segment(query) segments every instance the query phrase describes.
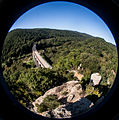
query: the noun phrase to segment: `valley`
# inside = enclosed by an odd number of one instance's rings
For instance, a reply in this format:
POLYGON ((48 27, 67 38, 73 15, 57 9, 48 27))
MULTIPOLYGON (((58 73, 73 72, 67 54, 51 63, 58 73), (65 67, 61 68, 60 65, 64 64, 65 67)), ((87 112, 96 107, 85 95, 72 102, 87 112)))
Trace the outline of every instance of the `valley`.
POLYGON ((90 35, 84 33, 80 33, 75 31, 66 30, 46 29, 39 29, 17 29, 9 32, 5 40, 4 47, 2 53, 2 64, 3 74, 6 82, 10 91, 19 102, 24 106, 30 110, 47 117, 56 117, 60 118, 59 114, 57 114, 57 109, 64 109, 67 114, 62 113, 62 117, 71 117, 86 111, 96 104, 101 99, 105 97, 107 93, 113 85, 117 70, 118 63, 118 59, 117 55, 116 46, 112 44, 107 42, 103 39, 98 37, 94 37, 90 35), (32 51, 33 44, 36 43, 36 48, 41 57, 45 60, 52 69, 38 66, 34 62, 32 51), (83 103, 82 110, 79 109, 80 107, 75 110, 73 106, 79 105, 83 103), (58 92, 55 90, 59 88, 63 88, 58 92), (38 99, 42 99, 40 103, 38 103, 38 99), (70 111, 72 107, 72 112, 70 111), (70 89, 66 86, 69 86, 70 89), (71 90, 74 90, 73 93, 71 90), (51 102, 54 101, 54 104, 51 102))

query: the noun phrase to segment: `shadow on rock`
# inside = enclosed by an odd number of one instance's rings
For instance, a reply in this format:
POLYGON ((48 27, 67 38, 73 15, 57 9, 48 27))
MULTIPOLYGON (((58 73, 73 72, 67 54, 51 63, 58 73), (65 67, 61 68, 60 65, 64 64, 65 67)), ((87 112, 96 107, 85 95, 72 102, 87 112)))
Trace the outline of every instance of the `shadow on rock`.
POLYGON ((73 103, 67 103, 69 104, 59 106, 59 107, 52 111, 52 112, 54 116, 54 118, 70 118, 78 115, 87 111, 91 108, 92 105, 93 107, 93 103, 89 100, 86 98, 82 98, 78 101, 73 103))
POLYGON ((78 115, 84 112, 85 112, 90 109, 93 104, 91 101, 86 98, 81 98, 79 101, 72 103, 67 104, 66 107, 65 107, 67 111, 70 111, 72 116, 78 115))

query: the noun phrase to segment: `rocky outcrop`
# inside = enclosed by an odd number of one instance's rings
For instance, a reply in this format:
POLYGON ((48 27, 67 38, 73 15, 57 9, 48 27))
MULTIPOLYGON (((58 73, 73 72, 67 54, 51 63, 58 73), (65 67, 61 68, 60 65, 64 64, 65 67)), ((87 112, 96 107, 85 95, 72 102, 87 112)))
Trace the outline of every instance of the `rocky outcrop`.
POLYGON ((61 118, 71 118, 72 116, 76 116, 80 114, 89 110, 93 105, 93 103, 89 100, 86 98, 82 98, 78 101, 73 103, 69 103, 67 104, 61 105, 55 109, 51 112, 47 111, 42 113, 41 115, 44 116, 48 117, 61 118))
POLYGON ((91 76, 91 81, 92 81, 94 86, 99 84, 102 78, 100 74, 98 73, 93 73, 91 76))
POLYGON ((75 80, 71 81, 65 83, 60 86, 58 86, 49 90, 42 96, 41 96, 32 103, 34 107, 33 106, 33 111, 43 116, 49 117, 54 116, 56 118, 67 118, 67 117, 69 118, 74 115, 79 114, 89 109, 93 104, 93 103, 82 95, 83 89, 82 91, 82 87, 79 83, 79 81, 73 81, 75 80), (51 111, 46 111, 42 113, 38 113, 37 110, 37 108, 35 104, 36 104, 40 105, 43 101, 48 95, 56 95, 59 101, 60 100, 62 103, 62 105, 61 105, 55 109, 51 111))
POLYGON ((52 112, 55 118, 63 118, 61 117, 66 118, 70 118, 70 117, 78 115, 84 112, 85 112, 91 108, 92 105, 93 107, 93 103, 89 100, 86 98, 82 98, 76 102, 67 104, 65 105, 60 106, 54 110, 52 112))
POLYGON ((55 87, 49 90, 42 96, 35 100, 35 102, 33 102, 34 107, 36 103, 41 104, 43 102, 44 98, 48 96, 49 95, 57 95, 58 99, 66 99, 66 102, 75 102, 80 99, 80 93, 82 92, 82 88, 80 84, 79 85, 79 81, 71 81, 67 82, 63 84, 60 86, 55 87))

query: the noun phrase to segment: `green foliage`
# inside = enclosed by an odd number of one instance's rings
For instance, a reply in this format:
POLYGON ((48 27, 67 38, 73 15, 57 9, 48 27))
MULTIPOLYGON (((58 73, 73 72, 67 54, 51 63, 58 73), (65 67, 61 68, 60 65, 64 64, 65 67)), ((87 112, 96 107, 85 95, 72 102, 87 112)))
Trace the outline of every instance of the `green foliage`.
POLYGON ((41 113, 42 112, 46 111, 50 111, 56 108, 60 105, 62 104, 60 103, 62 102, 58 101, 57 96, 53 95, 50 95, 46 97, 40 105, 36 104, 37 110, 37 112, 41 113))
POLYGON ((41 103, 40 105, 36 104, 35 105, 37 108, 37 112, 39 113, 43 113, 41 112, 47 111, 47 106, 45 104, 41 103))
POLYGON ((81 84, 88 94, 93 95, 99 96, 104 93, 104 95, 113 84, 115 76, 111 71, 117 72, 118 60, 116 46, 106 42, 101 38, 91 36, 86 34, 73 31, 62 30, 48 29, 17 29, 9 32, 5 40, 4 47, 2 53, 2 62, 3 72, 4 76, 9 88, 12 93, 23 105, 28 107, 31 102, 51 88, 52 88, 70 80, 74 80, 74 74, 69 72, 70 70, 77 69, 80 64, 82 64, 82 70, 79 70, 79 73, 83 74, 84 76, 81 82, 81 84), (32 47, 34 42, 38 42, 37 48, 40 52, 44 49, 44 53, 42 53, 43 58, 47 60, 51 64, 53 68, 52 70, 48 69, 35 68, 32 58, 32 47), (95 91, 88 85, 90 81, 90 77, 93 72, 98 72, 102 75, 102 80, 100 84, 95 91), (104 90, 101 86, 107 86, 104 90), (110 84, 107 85, 108 80, 110 84))
MULTIPOLYGON (((29 103, 33 101, 38 97, 44 94, 49 89, 62 84, 63 83, 67 81, 67 79, 58 72, 60 71, 56 71, 48 69, 43 69, 39 68, 39 69, 31 67, 31 68, 26 68, 26 66, 21 66, 21 62, 25 63, 24 62, 24 60, 19 60, 19 63, 17 63, 13 65, 9 68, 5 69, 4 74, 5 79, 8 85, 10 90, 15 97, 24 105, 25 105, 28 107, 30 105, 25 103, 29 103), (13 68, 16 66, 16 69, 13 68)), ((29 65, 31 66, 32 62, 30 62, 29 65)))
POLYGON ((86 88, 85 93, 89 95, 93 93, 94 89, 94 87, 90 85, 87 85, 86 88))
MULTIPOLYGON (((100 91, 98 87, 96 88, 92 87, 94 86, 88 85, 87 84, 85 91, 86 96, 87 94, 86 98, 87 98, 93 102, 95 103, 101 96, 103 91, 103 90, 100 91)), ((103 95, 104 95, 104 94, 103 93, 103 95)))

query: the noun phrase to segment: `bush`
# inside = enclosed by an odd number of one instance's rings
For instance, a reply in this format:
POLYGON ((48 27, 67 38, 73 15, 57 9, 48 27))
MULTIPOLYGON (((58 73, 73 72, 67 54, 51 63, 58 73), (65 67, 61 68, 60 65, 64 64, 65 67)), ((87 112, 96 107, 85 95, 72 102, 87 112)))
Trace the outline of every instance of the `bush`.
POLYGON ((44 99, 43 103, 47 105, 45 106, 49 107, 47 108, 51 110, 56 108, 57 107, 62 103, 58 100, 56 95, 50 95, 48 96, 44 99))
POLYGON ((100 97, 101 95, 101 94, 98 89, 95 89, 92 94, 97 96, 100 97))
POLYGON ((56 108, 60 105, 61 105, 61 104, 60 100, 59 102, 56 95, 48 95, 43 101, 40 105, 36 104, 37 110, 37 112, 41 113, 45 111, 50 111, 56 108))
POLYGON ((47 106, 42 103, 39 105, 40 104, 35 104, 35 105, 37 108, 37 112, 41 113, 45 111, 47 111, 47 106))
POLYGON ((85 91, 87 95, 92 94, 94 90, 94 87, 90 85, 88 85, 87 84, 86 89, 85 91))

